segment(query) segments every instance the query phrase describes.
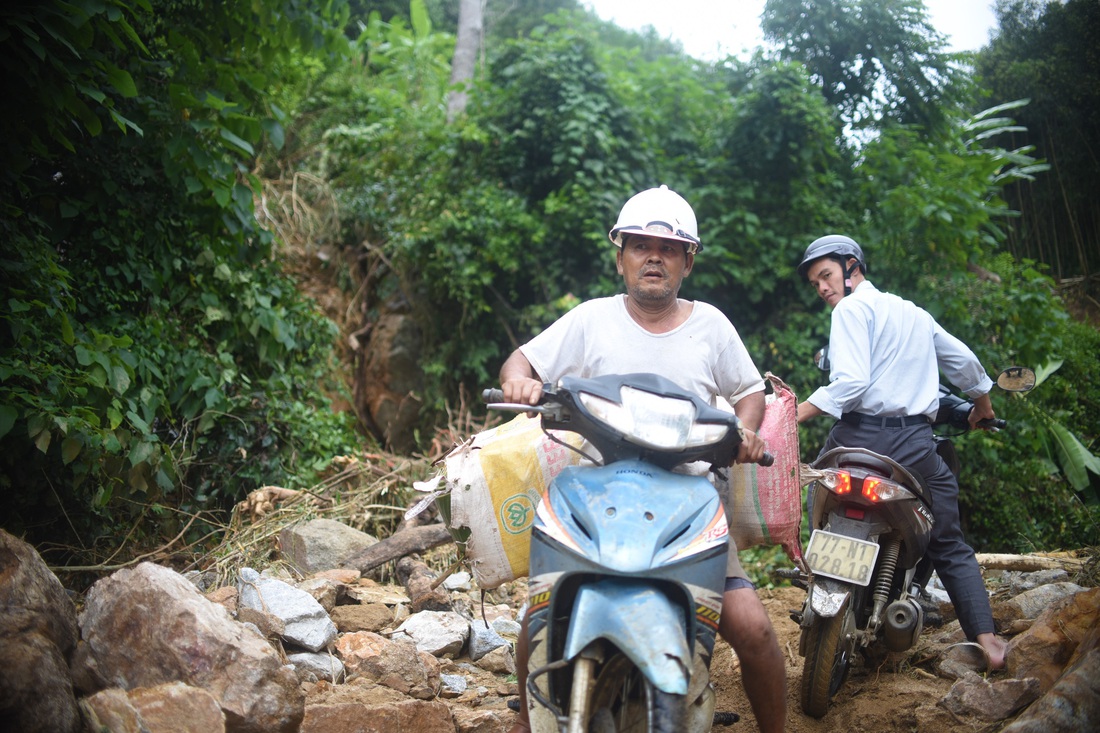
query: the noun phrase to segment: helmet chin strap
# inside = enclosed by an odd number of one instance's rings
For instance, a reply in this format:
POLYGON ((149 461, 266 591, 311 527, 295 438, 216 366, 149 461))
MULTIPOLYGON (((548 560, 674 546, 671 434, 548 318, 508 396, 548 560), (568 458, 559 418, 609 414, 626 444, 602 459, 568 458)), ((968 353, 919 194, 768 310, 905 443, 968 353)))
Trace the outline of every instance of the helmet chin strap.
POLYGON ((847 259, 855 259, 853 258, 839 258, 838 256, 837 260, 841 266, 844 276, 844 296, 846 297, 852 293, 853 289, 851 278, 851 276, 859 267, 858 261, 849 266, 847 264, 847 259))

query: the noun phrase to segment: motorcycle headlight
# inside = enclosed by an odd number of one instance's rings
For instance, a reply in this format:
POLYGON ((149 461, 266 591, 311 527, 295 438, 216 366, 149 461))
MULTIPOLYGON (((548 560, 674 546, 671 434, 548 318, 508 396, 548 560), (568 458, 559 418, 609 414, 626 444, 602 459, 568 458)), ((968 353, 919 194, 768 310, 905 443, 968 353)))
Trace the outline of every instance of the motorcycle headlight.
POLYGON ((729 426, 695 422, 696 410, 690 401, 677 398, 665 397, 624 385, 620 393, 621 402, 617 403, 589 393, 580 392, 580 401, 593 416, 609 425, 637 444, 658 449, 680 449, 712 444, 727 436, 729 426))

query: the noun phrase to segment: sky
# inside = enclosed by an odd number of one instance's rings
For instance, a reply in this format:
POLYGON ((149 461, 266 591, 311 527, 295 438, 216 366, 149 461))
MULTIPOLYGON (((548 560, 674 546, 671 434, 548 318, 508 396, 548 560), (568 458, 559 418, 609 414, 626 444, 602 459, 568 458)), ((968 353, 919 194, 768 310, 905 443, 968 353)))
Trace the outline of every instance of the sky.
MULTIPOLYGON (((686 53, 700 59, 714 61, 731 54, 747 61, 753 49, 763 43, 758 22, 766 0, 582 0, 602 19, 612 21, 623 28, 638 30, 652 24, 659 36, 680 41, 686 53)), ((933 26, 948 38, 948 50, 955 51, 977 50, 987 43, 990 30, 996 25, 992 8, 994 0, 924 0, 933 26)))

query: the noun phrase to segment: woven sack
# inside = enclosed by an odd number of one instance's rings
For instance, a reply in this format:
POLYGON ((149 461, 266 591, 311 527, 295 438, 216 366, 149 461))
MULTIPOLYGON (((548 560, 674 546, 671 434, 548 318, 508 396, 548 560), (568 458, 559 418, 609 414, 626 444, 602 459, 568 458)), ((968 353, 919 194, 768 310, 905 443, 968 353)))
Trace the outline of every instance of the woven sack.
POLYGON ((800 476, 800 460, 797 425, 797 399, 793 391, 778 377, 768 372, 765 376, 773 391, 766 398, 765 415, 758 434, 764 441, 767 449, 776 459, 771 467, 762 467, 752 464, 736 464, 727 470, 728 478, 716 477, 715 484, 725 504, 730 532, 739 550, 761 545, 780 545, 792 561, 802 567, 800 532, 802 513, 800 476))

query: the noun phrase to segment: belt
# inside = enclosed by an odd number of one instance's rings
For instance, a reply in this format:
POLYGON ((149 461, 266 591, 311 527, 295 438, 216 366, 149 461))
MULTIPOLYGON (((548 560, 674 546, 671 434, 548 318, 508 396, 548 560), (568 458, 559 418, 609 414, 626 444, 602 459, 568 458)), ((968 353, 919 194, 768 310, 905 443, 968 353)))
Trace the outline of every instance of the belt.
POLYGON ((926 425, 930 423, 928 416, 924 415, 898 416, 887 416, 883 417, 857 413, 843 413, 840 421, 858 425, 874 426, 884 428, 897 428, 916 425, 926 425))

